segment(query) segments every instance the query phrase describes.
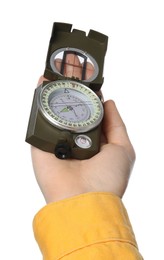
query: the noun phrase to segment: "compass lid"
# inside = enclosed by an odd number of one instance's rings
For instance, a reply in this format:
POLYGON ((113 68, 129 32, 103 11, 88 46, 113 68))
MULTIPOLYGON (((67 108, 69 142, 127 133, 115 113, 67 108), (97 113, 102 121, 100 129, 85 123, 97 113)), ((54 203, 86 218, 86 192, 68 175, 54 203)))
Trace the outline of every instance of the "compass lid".
POLYGON ((67 78, 79 81, 91 88, 92 90, 97 91, 100 89, 103 83, 103 73, 104 61, 107 48, 108 38, 107 36, 99 32, 92 30, 89 31, 88 35, 83 31, 76 29, 72 29, 72 25, 67 23, 54 23, 53 26, 47 55, 45 72, 44 73, 44 77, 52 81, 55 80, 65 79, 67 78))

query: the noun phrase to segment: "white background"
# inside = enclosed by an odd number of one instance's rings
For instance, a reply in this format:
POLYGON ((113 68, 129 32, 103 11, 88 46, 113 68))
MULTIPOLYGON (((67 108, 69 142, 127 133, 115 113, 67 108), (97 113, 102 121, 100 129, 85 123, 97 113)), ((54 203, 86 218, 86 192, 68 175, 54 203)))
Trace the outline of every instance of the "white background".
POLYGON ((52 25, 53 21, 72 23, 75 28, 87 31, 93 29, 109 35, 109 42, 104 73, 105 81, 103 89, 106 98, 114 99, 127 126, 129 134, 136 150, 137 158, 127 191, 124 197, 124 203, 128 211, 139 246, 141 252, 146 260, 164 259, 163 243, 164 221, 163 205, 164 195, 164 163, 164 104, 163 100, 164 78, 164 9, 162 0, 138 0, 88 1, 84 0, 80 1, 67 0, 57 1, 48 0, 33 1, 7 0, 0 3, 0 73, 1 77, 0 94, 0 143, 1 155, 0 164, 1 168, 0 175, 0 232, 1 246, 0 259, 34 260, 41 259, 41 254, 33 237, 32 226, 32 220, 34 215, 45 203, 34 177, 30 157, 30 146, 24 142, 33 94, 38 78, 43 72, 52 25))

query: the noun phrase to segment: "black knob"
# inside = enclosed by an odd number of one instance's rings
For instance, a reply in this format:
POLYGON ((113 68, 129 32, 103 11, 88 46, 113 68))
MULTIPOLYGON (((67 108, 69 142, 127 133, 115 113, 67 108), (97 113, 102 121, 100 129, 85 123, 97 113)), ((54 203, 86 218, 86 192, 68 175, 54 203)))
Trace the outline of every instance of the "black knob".
POLYGON ((71 149, 68 143, 60 143, 56 145, 55 150, 54 152, 57 158, 62 159, 66 159, 71 158, 71 149))

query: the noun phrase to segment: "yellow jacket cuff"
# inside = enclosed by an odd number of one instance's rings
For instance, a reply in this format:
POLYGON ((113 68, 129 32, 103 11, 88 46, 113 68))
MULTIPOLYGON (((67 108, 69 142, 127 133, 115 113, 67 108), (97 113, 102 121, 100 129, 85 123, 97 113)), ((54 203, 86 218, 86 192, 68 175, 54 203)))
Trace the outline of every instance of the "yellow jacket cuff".
POLYGON ((123 259, 128 260, 135 259, 142 259, 141 255, 139 254, 135 238, 126 210, 120 198, 113 194, 105 192, 93 192, 89 193, 83 194, 71 198, 49 204, 40 210, 36 215, 33 222, 34 234, 43 255, 44 260, 50 260, 65 259, 69 260, 80 259, 85 260, 89 259, 100 260, 111 259, 118 260, 123 259))

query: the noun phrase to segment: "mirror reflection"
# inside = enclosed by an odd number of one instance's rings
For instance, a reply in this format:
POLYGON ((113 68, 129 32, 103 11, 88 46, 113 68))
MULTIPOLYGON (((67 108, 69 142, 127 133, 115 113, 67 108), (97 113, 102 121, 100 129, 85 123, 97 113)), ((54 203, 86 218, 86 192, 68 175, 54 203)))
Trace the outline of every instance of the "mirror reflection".
POLYGON ((70 78, 74 77, 79 79, 80 80, 88 81, 94 78, 95 78, 95 73, 97 76, 97 69, 95 69, 95 65, 91 58, 84 54, 79 51, 72 49, 73 50, 67 49, 69 50, 65 49, 65 50, 54 52, 51 57, 51 66, 54 71, 60 74, 70 78))

